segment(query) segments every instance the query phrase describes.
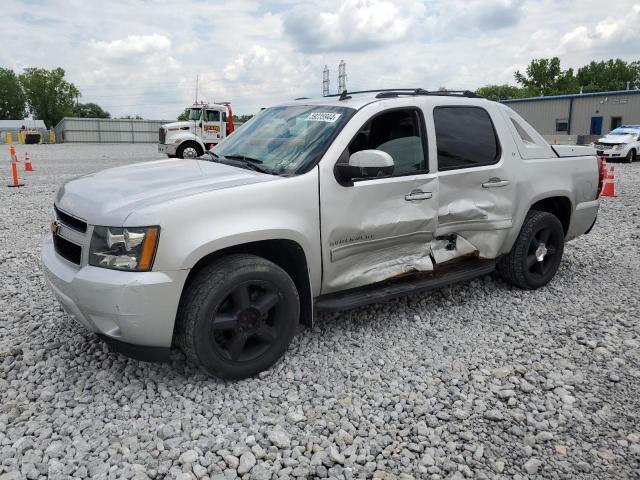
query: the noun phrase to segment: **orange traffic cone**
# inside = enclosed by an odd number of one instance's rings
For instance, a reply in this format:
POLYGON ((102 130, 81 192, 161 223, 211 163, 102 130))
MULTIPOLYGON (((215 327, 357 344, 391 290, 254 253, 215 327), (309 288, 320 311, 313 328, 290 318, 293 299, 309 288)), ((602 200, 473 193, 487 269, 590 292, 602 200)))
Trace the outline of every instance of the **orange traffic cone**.
POLYGON ((17 163, 16 159, 15 150, 13 146, 10 147, 11 159, 12 181, 13 182, 7 186, 12 187, 20 187, 25 185, 19 182, 17 163))
POLYGON ((24 170, 29 172, 34 171, 31 163, 30 160, 28 153, 25 153, 25 165, 24 170))
POLYGON ((614 172, 614 166, 610 164, 609 170, 605 177, 604 184, 601 196, 606 197, 616 197, 615 193, 614 172))

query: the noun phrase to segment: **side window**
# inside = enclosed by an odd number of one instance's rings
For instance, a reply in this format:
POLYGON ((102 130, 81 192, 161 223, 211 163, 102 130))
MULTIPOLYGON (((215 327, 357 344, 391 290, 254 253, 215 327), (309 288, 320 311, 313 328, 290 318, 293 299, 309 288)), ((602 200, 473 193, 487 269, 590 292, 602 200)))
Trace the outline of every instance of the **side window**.
POLYGON ((534 141, 524 129, 515 119, 511 118, 511 120, 516 130, 522 141, 526 144, 535 144, 535 142, 534 141))
POLYGON ((205 121, 207 122, 220 121, 220 112, 215 110, 207 110, 205 116, 205 121))
POLYGON ((425 172, 427 168, 425 155, 423 146, 424 134, 418 111, 414 109, 395 110, 380 114, 367 122, 354 137, 348 147, 349 155, 361 150, 376 149, 387 153, 394 159, 394 169, 393 176, 398 176, 425 172))
POLYGON ((438 153, 438 167, 441 171, 487 165, 497 163, 499 158, 500 150, 493 124, 489 115, 482 107, 455 107, 436 107, 433 112, 438 153))

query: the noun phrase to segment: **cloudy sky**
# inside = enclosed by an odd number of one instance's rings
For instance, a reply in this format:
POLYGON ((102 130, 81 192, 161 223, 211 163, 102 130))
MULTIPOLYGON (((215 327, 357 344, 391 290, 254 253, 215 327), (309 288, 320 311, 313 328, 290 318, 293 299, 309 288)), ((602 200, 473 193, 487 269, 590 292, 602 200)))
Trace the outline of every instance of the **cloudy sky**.
POLYGON ((513 71, 524 68, 532 58, 559 56, 564 68, 579 66, 589 61, 616 57, 628 60, 640 59, 640 0, 605 2, 593 0, 382 0, 305 1, 273 0, 267 2, 188 0, 2 0, 3 27, 0 31, 0 65, 19 71, 26 67, 65 68, 68 79, 81 89, 83 102, 97 102, 114 115, 136 114, 155 119, 171 119, 194 100, 196 74, 200 80, 200 98, 210 101, 231 101, 237 113, 252 113, 260 107, 301 96, 319 96, 322 91, 322 70, 326 63, 330 69, 332 94, 337 90, 337 66, 341 59, 346 60, 349 89, 405 87, 473 89, 488 83, 513 83, 513 71))

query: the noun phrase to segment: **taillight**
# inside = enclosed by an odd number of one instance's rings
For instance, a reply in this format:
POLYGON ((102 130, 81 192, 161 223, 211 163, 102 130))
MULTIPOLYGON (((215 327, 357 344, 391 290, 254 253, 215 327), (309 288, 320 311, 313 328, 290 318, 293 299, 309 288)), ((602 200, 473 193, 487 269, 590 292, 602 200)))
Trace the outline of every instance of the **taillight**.
POLYGON ((597 158, 598 164, 598 176, 599 174, 598 182, 598 186, 597 190, 596 199, 599 198, 604 186, 604 182, 607 176, 606 159, 603 155, 598 154, 597 158))

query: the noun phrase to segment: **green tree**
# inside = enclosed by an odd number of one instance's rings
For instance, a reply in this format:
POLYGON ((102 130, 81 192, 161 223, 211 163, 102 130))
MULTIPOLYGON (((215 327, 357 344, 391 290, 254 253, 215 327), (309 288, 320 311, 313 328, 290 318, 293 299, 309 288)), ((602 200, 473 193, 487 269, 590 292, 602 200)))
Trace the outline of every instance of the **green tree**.
POLYGON ((526 75, 517 70, 514 75, 516 80, 531 96, 540 95, 548 95, 570 93, 575 92, 578 88, 578 84, 572 68, 565 71, 561 69, 559 57, 554 57, 549 59, 545 58, 539 59, 533 59, 526 69, 526 75))
POLYGON ((64 79, 65 71, 61 68, 50 70, 39 68, 26 68, 19 78, 25 92, 29 111, 33 114, 35 118, 42 119, 48 127, 52 128, 64 117, 73 115, 75 105, 80 94, 79 90, 71 83, 64 79))
POLYGON ((514 98, 520 98, 527 95, 524 91, 518 87, 506 84, 501 85, 488 85, 478 88, 475 93, 490 100, 496 101, 514 98))
POLYGON ((79 103, 74 109, 74 116, 84 118, 111 118, 110 114, 104 110, 98 105, 95 103, 79 103))
POLYGON ((188 110, 184 110, 177 116, 177 120, 180 121, 184 121, 188 120, 189 116, 189 112, 188 110))
POLYGON ((628 84, 630 88, 636 88, 640 82, 640 62, 628 63, 620 59, 608 59, 610 60, 597 62, 593 61, 589 64, 578 69, 577 76, 577 81, 586 93, 587 92, 622 90, 626 89, 628 84))
POLYGON ((4 120, 13 119, 23 119, 26 111, 26 101, 23 89, 16 74, 11 69, 0 68, 0 119, 4 120))
POLYGON ((252 114, 246 114, 242 115, 233 115, 233 121, 235 122, 244 123, 251 119, 254 115, 252 114))

